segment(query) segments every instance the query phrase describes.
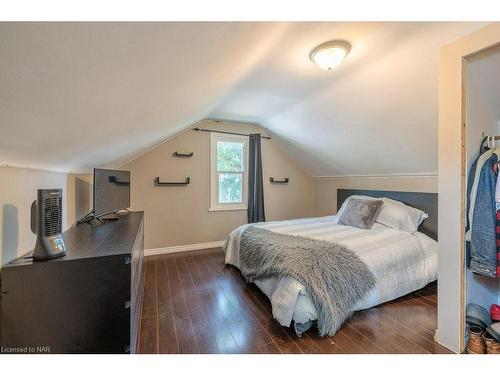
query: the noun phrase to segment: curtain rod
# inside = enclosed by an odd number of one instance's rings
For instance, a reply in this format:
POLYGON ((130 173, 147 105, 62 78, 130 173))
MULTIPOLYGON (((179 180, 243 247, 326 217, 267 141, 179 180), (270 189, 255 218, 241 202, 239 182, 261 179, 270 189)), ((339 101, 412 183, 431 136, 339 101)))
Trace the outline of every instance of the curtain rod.
MULTIPOLYGON (((249 134, 245 134, 232 132, 223 131, 206 129, 198 128, 193 128, 194 131, 201 131, 218 133, 235 135, 246 136, 250 136, 249 134)), ((268 139, 273 139, 270 137, 261 135, 261 138, 268 139)))

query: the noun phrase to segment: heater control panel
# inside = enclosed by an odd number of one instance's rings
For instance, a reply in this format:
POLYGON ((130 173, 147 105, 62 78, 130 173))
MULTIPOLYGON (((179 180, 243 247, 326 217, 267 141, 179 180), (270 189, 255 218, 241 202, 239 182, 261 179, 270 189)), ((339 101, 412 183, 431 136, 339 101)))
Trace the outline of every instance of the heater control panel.
POLYGON ((53 249, 57 252, 65 252, 66 250, 64 242, 61 236, 56 236, 50 240, 53 249))

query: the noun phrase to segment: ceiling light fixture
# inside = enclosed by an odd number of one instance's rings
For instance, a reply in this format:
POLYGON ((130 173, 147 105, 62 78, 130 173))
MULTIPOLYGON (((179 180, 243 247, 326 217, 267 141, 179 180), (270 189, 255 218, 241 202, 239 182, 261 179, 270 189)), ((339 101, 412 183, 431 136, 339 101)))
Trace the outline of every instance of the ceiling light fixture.
POLYGON ((310 54, 310 59, 320 68, 324 70, 331 70, 338 66, 349 52, 351 48, 350 43, 342 40, 334 40, 323 43, 312 50, 310 54))

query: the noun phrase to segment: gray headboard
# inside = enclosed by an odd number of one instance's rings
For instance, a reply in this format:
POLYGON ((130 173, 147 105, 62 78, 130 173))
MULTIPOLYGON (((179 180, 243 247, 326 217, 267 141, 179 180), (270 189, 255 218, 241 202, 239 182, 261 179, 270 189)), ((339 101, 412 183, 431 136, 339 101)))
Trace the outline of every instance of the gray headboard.
POLYGON ((341 207, 342 203, 351 195, 363 195, 375 197, 385 197, 403 202, 407 205, 421 210, 427 213, 430 216, 420 226, 418 230, 437 241, 438 225, 438 193, 404 192, 387 191, 371 190, 363 190, 337 189, 337 210, 341 207))

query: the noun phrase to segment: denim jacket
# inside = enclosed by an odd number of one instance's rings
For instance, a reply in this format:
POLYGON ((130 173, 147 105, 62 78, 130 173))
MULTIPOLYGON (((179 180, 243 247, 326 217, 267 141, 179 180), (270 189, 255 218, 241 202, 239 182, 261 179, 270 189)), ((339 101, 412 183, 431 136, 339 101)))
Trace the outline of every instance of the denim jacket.
POLYGON ((496 277, 496 251, 496 209, 495 200, 496 178, 492 168, 494 164, 498 161, 498 156, 494 154, 487 159, 484 164, 480 173, 475 202, 471 232, 470 255, 471 259, 470 268, 473 272, 487 276, 496 277))

